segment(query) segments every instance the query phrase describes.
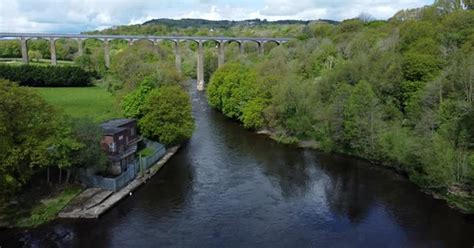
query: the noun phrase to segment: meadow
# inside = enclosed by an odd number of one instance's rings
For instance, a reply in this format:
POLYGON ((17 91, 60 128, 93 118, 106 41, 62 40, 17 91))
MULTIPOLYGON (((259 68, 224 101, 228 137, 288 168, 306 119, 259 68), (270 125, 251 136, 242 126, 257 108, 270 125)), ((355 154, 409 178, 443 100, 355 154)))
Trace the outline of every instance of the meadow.
POLYGON ((89 117, 98 123, 112 118, 122 117, 120 110, 112 94, 102 87, 96 86, 91 87, 52 87, 30 88, 37 92, 49 103, 73 117, 89 117))

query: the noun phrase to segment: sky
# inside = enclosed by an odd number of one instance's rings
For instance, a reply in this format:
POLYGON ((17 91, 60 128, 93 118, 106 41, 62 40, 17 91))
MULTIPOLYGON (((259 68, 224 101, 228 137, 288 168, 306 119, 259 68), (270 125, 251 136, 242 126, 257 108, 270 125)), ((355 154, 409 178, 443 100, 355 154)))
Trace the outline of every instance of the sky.
POLYGON ((162 18, 180 19, 185 18, 199 18, 213 20, 240 20, 257 18, 271 20, 293 19, 302 20, 329 19, 338 21, 359 16, 361 14, 368 14, 377 19, 387 19, 394 15, 398 10, 420 7, 431 4, 433 0, 317 0, 239 0, 235 1, 227 0, 106 0, 0 0, 0 32, 35 32, 78 33, 82 31, 98 30, 119 25, 139 24, 151 19, 162 18))

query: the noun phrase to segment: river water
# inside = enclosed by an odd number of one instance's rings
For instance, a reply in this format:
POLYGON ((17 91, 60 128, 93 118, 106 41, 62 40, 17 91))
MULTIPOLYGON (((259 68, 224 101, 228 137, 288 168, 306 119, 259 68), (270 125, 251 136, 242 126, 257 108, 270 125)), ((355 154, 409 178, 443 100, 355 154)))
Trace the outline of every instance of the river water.
POLYGON ((0 230, 0 247, 209 247, 424 247, 474 247, 474 220, 451 209, 443 202, 422 193, 402 176, 354 158, 285 146, 248 131, 209 107, 204 94, 192 91, 193 113, 196 119, 196 129, 193 136, 153 179, 98 220, 58 220, 33 230, 0 230))

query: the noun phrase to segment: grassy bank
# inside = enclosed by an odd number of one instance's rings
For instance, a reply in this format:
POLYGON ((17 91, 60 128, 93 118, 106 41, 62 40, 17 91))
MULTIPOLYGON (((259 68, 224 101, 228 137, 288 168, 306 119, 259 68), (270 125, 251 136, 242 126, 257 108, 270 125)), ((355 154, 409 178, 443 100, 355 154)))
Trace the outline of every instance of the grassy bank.
POLYGON ((112 94, 103 88, 95 86, 96 87, 70 87, 64 88, 60 87, 48 88, 49 87, 41 88, 31 88, 36 91, 48 102, 58 108, 63 110, 67 114, 73 117, 89 117, 98 122, 113 118, 122 117, 119 108, 115 104, 112 94))
POLYGON ((45 191, 39 192, 34 191, 32 192, 26 192, 19 196, 15 197, 17 201, 12 205, 6 206, 0 212, 0 218, 2 225, 14 227, 34 227, 48 222, 56 218, 57 214, 77 195, 84 189, 78 185, 66 185, 68 186, 54 189, 48 194, 43 195, 39 197, 31 194, 43 194, 45 191))
POLYGON ((37 226, 55 219, 58 213, 77 195, 82 191, 82 187, 75 185, 65 187, 62 191, 55 195, 50 198, 45 199, 38 203, 31 211, 28 216, 18 219, 15 223, 15 227, 32 227, 37 226))

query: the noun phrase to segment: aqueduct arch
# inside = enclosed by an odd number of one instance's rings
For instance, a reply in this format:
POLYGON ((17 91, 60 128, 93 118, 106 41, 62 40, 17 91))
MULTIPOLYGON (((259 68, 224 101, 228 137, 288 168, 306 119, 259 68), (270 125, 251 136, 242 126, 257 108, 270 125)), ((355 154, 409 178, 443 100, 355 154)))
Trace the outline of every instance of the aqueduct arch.
POLYGON ((204 90, 204 57, 203 44, 206 42, 216 42, 218 50, 218 63, 219 67, 223 65, 225 61, 225 43, 238 42, 240 54, 244 53, 243 44, 246 42, 253 42, 257 43, 259 56, 264 54, 264 43, 271 42, 280 45, 290 40, 289 38, 260 38, 238 37, 212 37, 190 36, 159 36, 137 35, 97 35, 75 34, 52 34, 30 33, 0 33, 0 39, 19 39, 21 46, 22 62, 28 65, 28 51, 27 40, 35 38, 49 40, 50 44, 51 60, 51 64, 57 65, 55 41, 58 39, 75 39, 78 43, 78 50, 79 54, 83 54, 83 41, 87 39, 95 39, 103 41, 105 65, 108 69, 110 66, 109 41, 119 39, 128 41, 130 45, 139 40, 147 40, 156 45, 161 41, 166 40, 172 41, 174 45, 175 62, 177 71, 181 74, 181 59, 179 43, 183 41, 192 41, 197 43, 197 86, 198 90, 204 90))

